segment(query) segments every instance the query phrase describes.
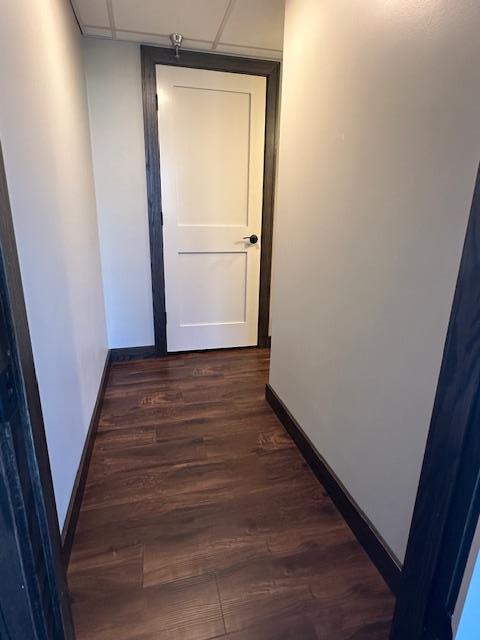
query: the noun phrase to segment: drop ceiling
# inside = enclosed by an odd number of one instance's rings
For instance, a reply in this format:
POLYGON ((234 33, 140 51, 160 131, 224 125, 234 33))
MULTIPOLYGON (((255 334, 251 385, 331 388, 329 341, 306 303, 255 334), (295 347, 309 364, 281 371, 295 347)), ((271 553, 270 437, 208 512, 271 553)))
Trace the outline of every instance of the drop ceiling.
POLYGON ((183 48, 273 59, 281 59, 283 38, 284 0, 70 0, 84 35, 152 44, 170 46, 169 33, 176 32, 184 35, 183 48))

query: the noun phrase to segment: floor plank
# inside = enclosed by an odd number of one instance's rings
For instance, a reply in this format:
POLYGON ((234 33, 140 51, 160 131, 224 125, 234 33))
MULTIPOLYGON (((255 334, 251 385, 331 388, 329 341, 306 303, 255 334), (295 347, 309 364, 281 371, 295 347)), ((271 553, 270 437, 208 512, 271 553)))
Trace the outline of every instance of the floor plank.
POLYGON ((190 354, 112 365, 68 572, 78 640, 213 640, 387 640, 393 605, 392 595, 263 398, 269 363, 269 350, 247 349, 190 354))

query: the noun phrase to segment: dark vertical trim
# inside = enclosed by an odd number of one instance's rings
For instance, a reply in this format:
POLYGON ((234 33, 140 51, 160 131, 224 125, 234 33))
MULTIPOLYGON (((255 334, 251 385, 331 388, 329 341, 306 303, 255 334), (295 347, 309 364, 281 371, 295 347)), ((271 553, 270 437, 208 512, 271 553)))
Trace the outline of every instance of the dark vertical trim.
POLYGON ((280 63, 277 62, 197 52, 183 51, 178 61, 172 50, 160 47, 142 46, 141 51, 144 123, 151 262, 155 343, 157 356, 167 354, 166 333, 164 268, 159 144, 158 139, 158 125, 156 103, 156 65, 159 64, 262 76, 266 78, 266 110, 263 203, 262 210, 262 234, 258 334, 258 346, 267 346, 268 340, 273 223, 275 180, 275 171, 280 63))
POLYGON ((315 447, 283 402, 269 384, 266 384, 266 399, 312 470, 327 492, 361 545, 372 561, 394 594, 398 592, 401 576, 401 567, 381 536, 360 508, 331 468, 315 447))
POLYGON ((156 75, 154 58, 142 47, 141 65, 142 71, 142 86, 146 167, 150 249, 153 307, 154 336, 157 355, 166 355, 167 351, 165 312, 166 314, 165 299, 163 241, 162 224, 163 218, 161 196, 160 163, 158 136, 158 125, 156 103, 156 75))
POLYGON ((262 233, 259 302, 258 333, 258 347, 270 347, 269 326, 270 308, 271 273, 272 265, 273 225, 277 149, 277 125, 279 94, 279 66, 277 66, 267 79, 266 106, 265 135, 264 175, 263 188, 262 233))
POLYGON ((474 527, 479 515, 478 484, 480 468, 480 403, 479 399, 480 377, 480 170, 477 178, 447 335, 412 523, 401 583, 390 640, 417 640, 423 637, 438 638, 451 636, 451 616, 458 594, 458 586, 463 574, 474 527))
MULTIPOLYGON (((442 549, 433 581, 433 590, 429 599, 427 615, 427 627, 435 631, 438 638, 452 638, 452 620, 480 514, 480 441, 474 429, 470 429, 465 443, 461 463, 445 531, 442 542, 442 549)), ((476 402, 480 402, 480 393, 476 402)))
POLYGON ((41 542, 47 559, 47 571, 52 600, 56 603, 57 624, 66 640, 74 637, 74 633, 66 577, 63 562, 58 520, 40 400, 31 343, 14 231, 2 156, 0 148, 0 247, 4 265, 7 293, 11 312, 24 399, 26 406, 24 420, 29 430, 29 457, 30 471, 35 492, 35 507, 42 534, 41 542))
POLYGON ((71 552, 73 541, 85 488, 87 476, 92 454, 95 436, 98 426, 103 401, 108 380, 108 376, 111 360, 110 350, 107 354, 92 415, 74 484, 62 532, 62 543, 64 564, 67 568, 71 552))

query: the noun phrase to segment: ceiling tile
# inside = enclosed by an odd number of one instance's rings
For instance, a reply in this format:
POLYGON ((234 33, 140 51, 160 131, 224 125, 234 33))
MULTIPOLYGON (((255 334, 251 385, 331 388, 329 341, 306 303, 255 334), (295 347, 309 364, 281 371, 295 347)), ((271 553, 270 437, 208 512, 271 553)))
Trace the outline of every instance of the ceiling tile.
MULTIPOLYGON (((213 42, 208 41, 204 41, 184 39, 182 45, 182 49, 191 50, 200 50, 211 51, 213 42)), ((180 52, 181 54, 181 49, 180 52)))
POLYGON ((135 0, 113 0, 113 5, 116 27, 133 31, 150 33, 167 34, 174 32, 182 33, 186 38, 213 41, 223 18, 228 4, 228 0, 135 0))
POLYGON ((236 0, 234 6, 220 40, 224 43, 231 43, 243 46, 253 47, 262 49, 283 50, 283 28, 285 4, 285 0, 236 0))
POLYGON ((109 21, 106 0, 74 0, 74 5, 76 9, 78 18, 81 24, 98 27, 109 27, 109 21))

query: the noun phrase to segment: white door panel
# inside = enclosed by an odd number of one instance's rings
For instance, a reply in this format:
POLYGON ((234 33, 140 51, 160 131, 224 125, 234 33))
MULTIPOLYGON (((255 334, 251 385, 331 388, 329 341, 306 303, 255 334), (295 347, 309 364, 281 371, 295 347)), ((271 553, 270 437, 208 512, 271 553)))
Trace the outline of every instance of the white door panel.
POLYGON ((165 288, 167 315, 167 349, 171 351, 256 345, 257 337, 260 260, 260 242, 253 244, 243 238, 255 233, 260 239, 262 203, 266 81, 260 77, 157 65, 157 89, 159 101, 159 141, 160 145, 165 273, 165 288))

